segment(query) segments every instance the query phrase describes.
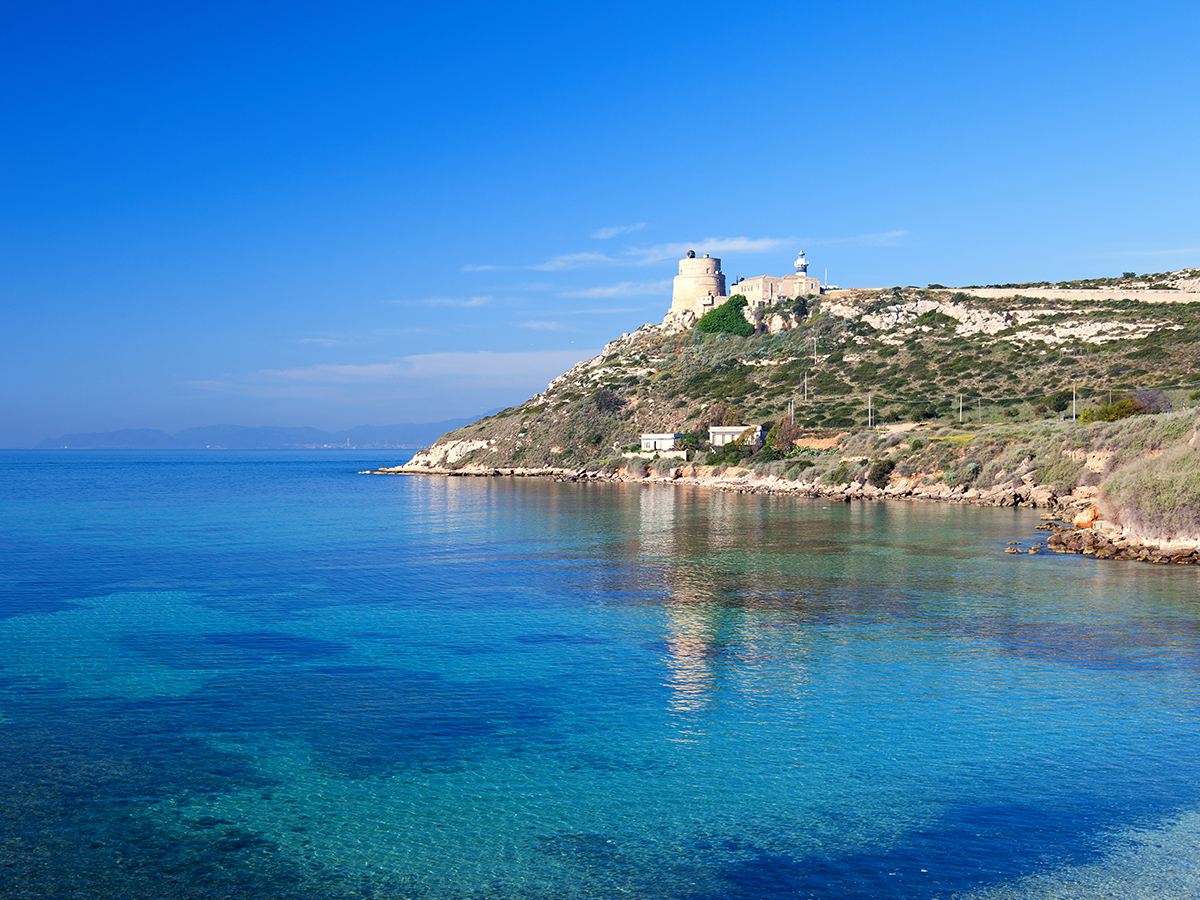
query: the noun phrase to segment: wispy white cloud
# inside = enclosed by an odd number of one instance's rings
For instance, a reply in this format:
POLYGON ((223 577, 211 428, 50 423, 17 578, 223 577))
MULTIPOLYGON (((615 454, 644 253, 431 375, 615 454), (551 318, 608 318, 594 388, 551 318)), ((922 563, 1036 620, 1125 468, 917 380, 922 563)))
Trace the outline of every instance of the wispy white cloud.
MULTIPOLYGON (((726 237, 718 236, 694 240, 626 248, 614 253, 582 252, 558 255, 544 262, 530 265, 500 265, 472 264, 461 267, 464 272, 507 270, 528 270, 552 272, 584 268, 625 267, 649 266, 679 259, 691 249, 699 254, 721 255, 729 253, 744 254, 758 254, 772 252, 785 247, 886 247, 901 245, 909 234, 905 229, 839 237, 762 237, 754 238, 743 236, 726 237)), ((597 294, 569 293, 562 296, 623 296, 616 294, 597 294)), ((621 226, 631 230, 634 226, 621 226)))
POLYGON ((327 347, 335 347, 346 346, 349 342, 345 340, 341 340, 328 338, 302 338, 296 342, 300 344, 309 344, 327 347))
POLYGON ((480 307, 492 302, 495 298, 491 294, 467 297, 456 297, 434 296, 411 300, 393 300, 387 302, 399 305, 425 305, 470 308, 480 307))
POLYGON ((572 330, 558 322, 554 321, 538 320, 532 320, 521 323, 520 327, 540 331, 563 331, 572 330))
POLYGON ((609 298, 618 298, 659 294, 665 291, 669 291, 672 283, 670 279, 640 282, 626 281, 615 284, 571 291, 560 292, 559 296, 596 299, 609 298))
POLYGON ((468 272, 510 271, 515 270, 550 271, 560 271, 594 265, 610 265, 619 264, 619 261, 605 254, 590 252, 580 252, 560 255, 538 264, 523 265, 469 264, 462 266, 461 271, 468 272))
POLYGON ((595 239, 609 239, 614 237, 639 231, 647 227, 645 222, 619 226, 599 228, 593 231, 591 236, 595 239))
POLYGON ((403 370, 400 362, 357 365, 347 365, 323 364, 300 368, 280 370, 264 370, 262 374, 274 378, 297 381, 308 381, 326 383, 340 383, 366 381, 378 381, 396 377, 403 370))
POLYGON ((509 270, 560 271, 590 267, 627 267, 651 265, 681 257, 689 250, 709 254, 725 252, 758 253, 771 251, 785 245, 797 243, 795 238, 777 238, 715 237, 702 240, 655 245, 650 247, 630 247, 613 254, 586 251, 559 255, 541 263, 529 265, 506 265, 470 264, 462 267, 463 272, 509 270))
POLYGON ((361 364, 323 364, 287 369, 265 369, 242 376, 190 381, 188 385, 197 390, 250 396, 299 398, 310 397, 330 398, 374 386, 391 391, 404 391, 418 383, 445 384, 448 389, 506 386, 533 392, 581 360, 594 356, 597 351, 592 348, 521 352, 463 351, 409 355, 389 361, 361 364))
POLYGON ((528 267, 538 271, 558 271, 583 267, 591 265, 608 265, 619 264, 619 261, 606 254, 589 252, 581 252, 570 254, 560 255, 546 262, 528 267))
POLYGON ((909 232, 905 230, 894 230, 837 238, 808 238, 800 240, 799 245, 804 246, 843 246, 874 247, 895 246, 903 243, 909 232))
POLYGON ((681 258, 691 249, 700 254, 704 253, 715 254, 731 252, 753 254, 773 251, 783 246, 796 243, 796 238, 749 238, 744 237, 712 237, 694 241, 670 243, 626 250, 625 255, 633 265, 648 265, 681 258))
POLYGON ((614 314, 624 314, 642 311, 637 307, 625 307, 623 308, 590 308, 561 310, 560 313, 566 315, 614 314))
POLYGON ((549 377, 555 377, 575 364, 596 354, 597 350, 557 350, 555 351, 495 352, 489 351, 436 353, 410 356, 403 358, 413 375, 434 376, 525 378, 551 373, 549 377))

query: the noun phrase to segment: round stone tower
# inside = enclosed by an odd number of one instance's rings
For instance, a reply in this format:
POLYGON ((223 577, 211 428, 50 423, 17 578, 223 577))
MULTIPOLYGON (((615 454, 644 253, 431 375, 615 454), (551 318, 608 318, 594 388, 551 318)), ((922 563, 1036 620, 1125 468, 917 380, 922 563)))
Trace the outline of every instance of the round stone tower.
POLYGON ((689 250, 687 256, 679 261, 679 273, 674 279, 671 312, 693 311, 701 314, 711 308, 718 298, 724 299, 726 288, 725 277, 720 268, 720 259, 713 258, 706 254, 702 257, 697 258, 694 251, 689 250))

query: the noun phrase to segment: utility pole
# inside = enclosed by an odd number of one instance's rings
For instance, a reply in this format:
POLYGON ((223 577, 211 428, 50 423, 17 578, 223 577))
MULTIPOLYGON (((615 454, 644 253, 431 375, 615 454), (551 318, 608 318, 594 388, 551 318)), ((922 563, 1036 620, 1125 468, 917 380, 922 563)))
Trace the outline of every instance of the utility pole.
POLYGON ((804 375, 804 402, 807 403, 808 401, 808 389, 807 387, 808 375, 807 371, 804 375))
POLYGON ((1077 386, 1073 385, 1072 392, 1072 420, 1075 421, 1077 417, 1076 396, 1076 387, 1077 386))

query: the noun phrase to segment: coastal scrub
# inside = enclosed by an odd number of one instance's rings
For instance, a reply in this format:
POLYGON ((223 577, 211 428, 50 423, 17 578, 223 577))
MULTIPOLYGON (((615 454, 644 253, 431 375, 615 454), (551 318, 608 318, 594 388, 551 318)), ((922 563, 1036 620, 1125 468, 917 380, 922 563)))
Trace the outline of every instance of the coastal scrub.
POLYGON ((1200 540, 1200 447, 1185 445, 1166 450, 1156 457, 1140 459, 1114 473, 1103 485, 1101 495, 1103 503, 1111 508, 1116 519, 1130 532, 1146 540, 1171 542, 1200 540))

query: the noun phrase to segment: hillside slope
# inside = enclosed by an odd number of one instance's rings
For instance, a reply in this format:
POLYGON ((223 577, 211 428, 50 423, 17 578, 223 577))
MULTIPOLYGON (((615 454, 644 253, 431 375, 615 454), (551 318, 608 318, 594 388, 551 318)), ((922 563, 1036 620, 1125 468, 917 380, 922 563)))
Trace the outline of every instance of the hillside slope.
POLYGON ((783 309, 764 315, 759 333, 745 337, 647 325, 608 344, 599 356, 579 364, 525 403, 444 435, 414 463, 453 468, 465 465, 582 467, 615 457, 645 432, 704 433, 718 403, 725 418, 769 427, 786 416, 792 402, 796 425, 810 434, 859 429, 875 423, 915 420, 950 425, 962 423, 1023 422, 1069 416, 1073 389, 1079 411, 1129 391, 1164 387, 1176 407, 1185 403, 1200 378, 1200 304, 1148 302, 1131 290, 1129 299, 1056 302, 1014 296, 1003 299, 980 298, 963 291, 895 288, 837 292, 819 299, 805 318, 791 322, 783 309))

